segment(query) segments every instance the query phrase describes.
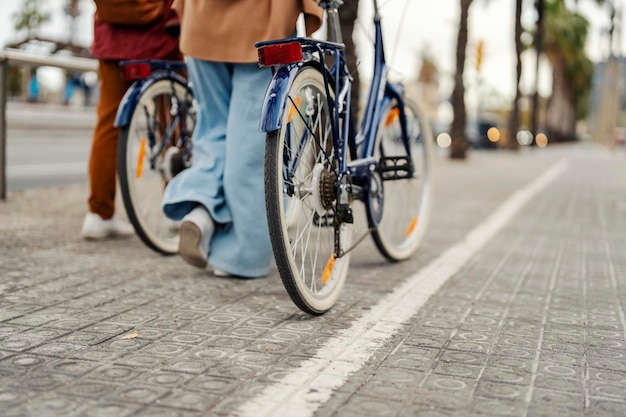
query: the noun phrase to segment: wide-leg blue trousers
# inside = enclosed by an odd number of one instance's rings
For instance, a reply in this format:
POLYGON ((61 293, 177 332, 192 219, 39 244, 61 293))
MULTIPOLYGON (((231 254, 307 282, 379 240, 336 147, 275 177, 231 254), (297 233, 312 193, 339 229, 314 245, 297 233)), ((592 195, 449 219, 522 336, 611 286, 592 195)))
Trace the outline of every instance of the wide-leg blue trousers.
POLYGON ((163 202, 163 210, 168 217, 178 221, 200 203, 206 208, 217 225, 210 247, 208 262, 213 266, 234 275, 245 277, 258 277, 267 275, 273 259, 265 211, 263 169, 265 135, 259 131, 259 121, 264 93, 271 79, 271 70, 267 68, 260 69, 257 64, 235 64, 211 62, 187 57, 188 71, 198 106, 197 120, 193 136, 193 158, 191 167, 177 175, 166 187, 163 202))

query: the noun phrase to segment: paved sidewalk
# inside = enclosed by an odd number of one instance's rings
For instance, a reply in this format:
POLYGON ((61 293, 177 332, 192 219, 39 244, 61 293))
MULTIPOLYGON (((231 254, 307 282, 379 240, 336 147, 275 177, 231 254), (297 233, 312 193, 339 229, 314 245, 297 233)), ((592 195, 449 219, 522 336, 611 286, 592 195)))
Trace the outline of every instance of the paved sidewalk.
POLYGON ((466 162, 452 162, 439 155, 434 215, 424 243, 415 258, 399 264, 387 264, 368 239, 354 253, 348 281, 337 307, 317 319, 299 312, 289 299, 277 274, 258 280, 219 279, 185 265, 180 259, 158 255, 144 246, 138 238, 97 243, 83 242, 78 236, 86 205, 85 186, 10 193, 6 202, 0 202, 0 416, 260 416, 274 401, 280 416, 626 416, 626 158, 621 151, 612 152, 584 145, 525 150, 515 155, 507 152, 473 152, 466 162), (515 193, 566 158, 568 167, 540 192, 467 262, 458 261, 458 269, 405 323, 386 316, 361 332, 379 331, 381 338, 363 339, 361 350, 351 347, 326 360, 334 340, 352 332, 394 290, 460 242, 515 193), (282 380, 304 389, 304 400, 266 396, 282 380), (321 361, 331 373, 317 376, 321 361), (331 389, 327 397, 317 386, 331 389))

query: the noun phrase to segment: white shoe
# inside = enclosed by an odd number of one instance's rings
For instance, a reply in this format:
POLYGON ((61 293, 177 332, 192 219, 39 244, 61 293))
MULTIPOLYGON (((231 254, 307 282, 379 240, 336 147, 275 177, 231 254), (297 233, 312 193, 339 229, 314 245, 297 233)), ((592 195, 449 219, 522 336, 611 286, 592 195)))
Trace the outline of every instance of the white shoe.
POLYGON ((214 268, 213 271, 213 275, 216 277, 230 277, 233 276, 229 273, 223 270, 216 268, 214 268))
POLYGON ((202 206, 198 206, 183 218, 179 228, 179 255, 188 263, 199 268, 206 268, 211 239, 215 228, 215 225, 207 210, 202 206))
POLYGON ((133 226, 114 216, 106 220, 102 219, 99 214, 88 212, 85 217, 81 231, 81 235, 84 239, 93 240, 115 237, 127 237, 133 235, 135 232, 133 226))

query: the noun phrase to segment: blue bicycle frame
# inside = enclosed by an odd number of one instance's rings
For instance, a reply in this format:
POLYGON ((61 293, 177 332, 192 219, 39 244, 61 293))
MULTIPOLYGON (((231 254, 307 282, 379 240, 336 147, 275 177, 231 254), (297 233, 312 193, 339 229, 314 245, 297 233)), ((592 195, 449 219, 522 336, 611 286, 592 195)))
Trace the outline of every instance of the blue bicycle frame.
MULTIPOLYGON (((305 65, 312 65, 318 68, 323 76, 330 108, 335 112, 332 118, 332 129, 339 185, 350 183, 350 197, 363 200, 368 204, 361 187, 369 187, 373 167, 377 166, 379 160, 373 157, 378 130, 384 110, 392 99, 398 103, 402 140, 410 159, 410 148, 408 134, 405 127, 406 118, 401 84, 390 84, 386 79, 387 69, 385 59, 380 15, 375 1, 375 14, 374 18, 375 36, 374 70, 364 113, 359 131, 354 135, 350 98, 351 80, 344 58, 344 44, 304 38, 289 38, 256 43, 257 48, 298 43, 302 52, 302 59, 292 62, 272 64, 274 72, 273 77, 264 98, 260 122, 260 130, 267 133, 279 129, 288 100, 288 94, 299 68, 305 65), (333 56, 336 60, 330 68, 325 65, 324 57, 328 55, 333 56), (329 90, 331 85, 334 92, 339 92, 333 101, 329 90), (348 164, 347 151, 352 157, 348 164), (341 130, 339 123, 344 120, 341 130)), ((413 176, 413 167, 409 160, 408 166, 398 170, 404 172, 403 177, 413 176)), ((370 226, 376 227, 380 219, 377 214, 369 214, 370 226)), ((347 203, 346 199, 339 197, 340 203, 347 203)), ((367 212, 374 213, 374 209, 367 212)))

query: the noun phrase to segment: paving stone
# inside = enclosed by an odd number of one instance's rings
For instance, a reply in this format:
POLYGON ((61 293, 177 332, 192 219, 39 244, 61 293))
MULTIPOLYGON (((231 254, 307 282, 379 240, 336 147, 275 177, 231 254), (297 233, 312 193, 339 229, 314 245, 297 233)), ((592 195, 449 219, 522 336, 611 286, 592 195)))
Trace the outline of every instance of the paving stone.
POLYGON ((626 384, 626 372, 622 372, 605 369, 600 369, 588 368, 589 376, 590 381, 596 381, 603 382, 621 384, 626 384))
POLYGON ((108 403, 103 401, 92 405, 76 414, 78 417, 125 417, 133 414, 142 407, 140 405, 129 403, 108 403))
POLYGON ((483 370, 483 368, 479 366, 462 365, 454 362, 439 362, 433 372, 435 374, 448 375, 446 376, 472 379, 477 380, 483 370))
POLYGON ((202 411, 216 405, 221 398, 217 395, 213 395, 204 393, 200 393, 188 391, 176 390, 160 399, 159 404, 163 406, 178 409, 197 411, 202 411))
POLYGON ((477 416, 522 416, 526 415, 525 404, 516 398, 509 398, 477 397, 469 407, 468 415, 473 414, 477 416))
POLYGON ((155 406, 151 407, 148 407, 141 410, 133 416, 142 417, 199 417, 205 415, 201 412, 188 410, 182 410, 174 408, 165 407, 159 406, 155 406))
POLYGON ((41 338, 34 337, 30 337, 26 334, 17 334, 17 335, 5 337, 3 340, 0 340, 0 348, 6 351, 17 352, 22 352, 45 343, 41 338))
POLYGON ((445 375, 433 374, 426 379, 421 388, 423 391, 434 391, 445 392, 450 395, 469 396, 474 390, 476 386, 476 381, 469 379, 465 379, 457 377, 452 377, 445 375))
POLYGON ((533 393, 532 403, 540 406, 560 408, 566 409, 583 413, 585 404, 583 395, 578 395, 567 393, 554 391, 545 389, 536 388, 533 393))
POLYGON ((613 416, 626 415, 626 402, 620 401, 616 401, 604 399, 596 399, 592 398, 587 411, 587 415, 594 416, 613 416))
POLYGON ((453 350, 444 350, 439 358, 443 362, 455 363, 465 365, 479 366, 483 366, 488 357, 485 353, 468 352, 453 350))
POLYGON ((571 377, 567 375, 565 376, 552 373, 539 373, 536 378, 534 385, 538 388, 553 390, 554 391, 583 395, 585 390, 584 388, 585 384, 582 378, 571 377))

